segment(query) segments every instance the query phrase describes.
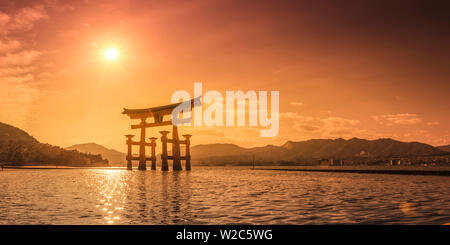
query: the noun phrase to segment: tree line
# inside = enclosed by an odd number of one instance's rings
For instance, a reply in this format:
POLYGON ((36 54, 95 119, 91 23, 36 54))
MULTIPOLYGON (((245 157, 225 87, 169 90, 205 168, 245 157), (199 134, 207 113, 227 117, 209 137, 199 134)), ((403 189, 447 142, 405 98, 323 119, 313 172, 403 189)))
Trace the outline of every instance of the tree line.
POLYGON ((0 140, 0 163, 15 165, 31 164, 44 165, 53 165, 76 166, 82 167, 97 166, 108 166, 108 160, 102 158, 101 154, 88 154, 79 152, 75 150, 70 151, 59 147, 37 142, 27 141, 0 140))

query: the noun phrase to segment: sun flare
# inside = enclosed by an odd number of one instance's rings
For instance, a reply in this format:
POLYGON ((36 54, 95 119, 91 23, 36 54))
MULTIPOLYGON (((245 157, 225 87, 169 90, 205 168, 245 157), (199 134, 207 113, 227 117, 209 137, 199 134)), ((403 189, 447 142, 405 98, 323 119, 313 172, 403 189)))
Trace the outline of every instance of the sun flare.
POLYGON ((118 53, 116 49, 112 48, 108 48, 107 50, 106 48, 104 55, 106 59, 111 61, 117 59, 118 55, 118 53))

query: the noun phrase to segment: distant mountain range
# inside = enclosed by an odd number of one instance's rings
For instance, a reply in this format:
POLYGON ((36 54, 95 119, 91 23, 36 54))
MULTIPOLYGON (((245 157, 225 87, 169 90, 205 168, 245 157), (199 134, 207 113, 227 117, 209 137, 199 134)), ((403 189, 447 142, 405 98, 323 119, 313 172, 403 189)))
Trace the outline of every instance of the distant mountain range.
POLYGON ((26 164, 41 165, 54 165, 77 166, 87 167, 96 166, 108 166, 108 162, 103 159, 101 155, 93 154, 87 154, 76 151, 65 150, 59 147, 48 144, 41 143, 24 131, 8 124, 0 123, 0 164, 9 165, 22 165, 26 164))
POLYGON ((450 145, 446 145, 444 146, 443 146, 436 147, 444 151, 450 152, 450 145))
POLYGON ((117 166, 124 166, 126 162, 126 154, 113 149, 109 149, 101 145, 94 143, 87 143, 83 144, 78 144, 65 148, 67 150, 77 150, 77 151, 89 154, 89 153, 94 154, 98 154, 102 155, 105 159, 108 159, 110 165, 117 166))
POLYGON ((297 142, 289 141, 280 146, 268 145, 263 147, 243 148, 233 144, 218 144, 198 145, 191 148, 192 162, 207 163, 216 162, 220 163, 241 162, 252 162, 254 157, 256 162, 306 162, 315 159, 331 159, 374 158, 405 157, 444 155, 448 154, 448 152, 429 145, 417 142, 402 142, 391 139, 385 139, 369 140, 354 138, 348 140, 340 139, 315 139, 297 142))
MULTIPOLYGON (((191 147, 192 164, 222 164, 251 163, 255 158, 255 162, 262 163, 268 163, 291 162, 297 163, 308 162, 312 160, 329 159, 351 159, 403 157, 429 156, 446 155, 450 153, 438 148, 425 144, 417 142, 403 142, 390 139, 367 140, 357 138, 353 138, 348 140, 340 139, 315 139, 297 142, 289 141, 280 146, 268 145, 263 147, 245 148, 232 144, 212 144, 198 145, 191 147)), ((95 154, 100 154, 110 161, 110 165, 124 166, 125 162, 126 154, 94 143, 88 143, 75 145, 67 148, 69 150, 77 150, 81 152, 95 154)), ((157 157, 158 165, 160 160, 159 153, 157 157)))
MULTIPOLYGON (((301 163, 316 161, 322 159, 363 159, 407 157, 450 155, 450 146, 433 147, 427 144, 416 142, 403 142, 387 138, 374 140, 369 140, 354 138, 348 140, 340 139, 313 139, 305 141, 289 141, 280 146, 270 145, 262 147, 245 148, 232 144, 210 144, 191 146, 192 164, 214 164, 249 163, 253 161, 260 163, 278 163, 282 162, 301 163)), ((83 164, 104 158, 108 160, 111 165, 120 166, 125 166, 126 154, 113 149, 109 149, 96 143, 77 144, 64 149, 40 143, 34 138, 24 131, 9 125, 0 123, 0 162, 27 162, 31 161, 42 162, 69 161, 74 164, 75 159, 83 164), (65 158, 60 157, 56 156, 65 156, 65 158)), ((160 159, 159 153, 157 157, 158 163, 160 159)))

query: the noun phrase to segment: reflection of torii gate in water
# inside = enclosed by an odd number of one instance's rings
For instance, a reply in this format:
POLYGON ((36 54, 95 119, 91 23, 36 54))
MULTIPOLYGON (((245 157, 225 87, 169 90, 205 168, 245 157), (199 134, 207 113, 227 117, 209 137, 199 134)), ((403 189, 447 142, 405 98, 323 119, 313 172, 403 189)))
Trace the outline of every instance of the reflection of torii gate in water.
MULTIPOLYGON (((140 141, 133 141, 132 138, 135 135, 126 135, 128 148, 127 161, 127 169, 132 170, 132 160, 139 160, 138 170, 146 170, 146 161, 151 160, 151 169, 156 171, 156 157, 155 153, 156 143, 156 137, 149 138, 151 142, 146 142, 146 128, 164 126, 173 125, 172 139, 168 138, 169 131, 160 131, 161 136, 162 150, 161 158, 162 162, 161 171, 168 171, 168 160, 173 160, 173 170, 182 170, 181 160, 186 160, 186 170, 190 170, 190 139, 191 135, 183 135, 185 139, 183 140, 179 140, 178 131, 178 127, 172 124, 172 119, 164 121, 164 115, 171 115, 173 110, 182 103, 174 104, 144 109, 126 109, 121 113, 128 115, 132 119, 139 119, 141 120, 140 124, 131 125, 131 129, 141 129, 140 137, 140 141), (139 157, 132 157, 132 145, 139 145, 139 157), (186 155, 181 157, 180 148, 181 144, 186 145, 186 155), (145 150, 146 145, 151 147, 151 157, 146 157, 145 150), (168 156, 167 143, 172 143, 172 155, 168 156), (147 118, 153 118, 153 122, 146 122, 147 118)), ((193 104, 196 99, 191 99, 191 108, 198 105, 197 103, 193 104)))

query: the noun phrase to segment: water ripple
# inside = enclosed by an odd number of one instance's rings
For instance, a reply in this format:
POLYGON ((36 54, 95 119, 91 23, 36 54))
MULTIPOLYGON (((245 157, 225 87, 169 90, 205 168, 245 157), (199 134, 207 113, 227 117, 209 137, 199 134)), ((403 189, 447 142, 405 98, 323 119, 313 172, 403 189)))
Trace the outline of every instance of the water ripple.
POLYGON ((450 178, 433 176, 407 176, 336 173, 315 173, 260 171, 252 171, 247 168, 214 168, 198 167, 190 172, 177 172, 80 169, 76 170, 25 170, 0 172, 0 224, 353 224, 442 224, 450 222, 450 178))

